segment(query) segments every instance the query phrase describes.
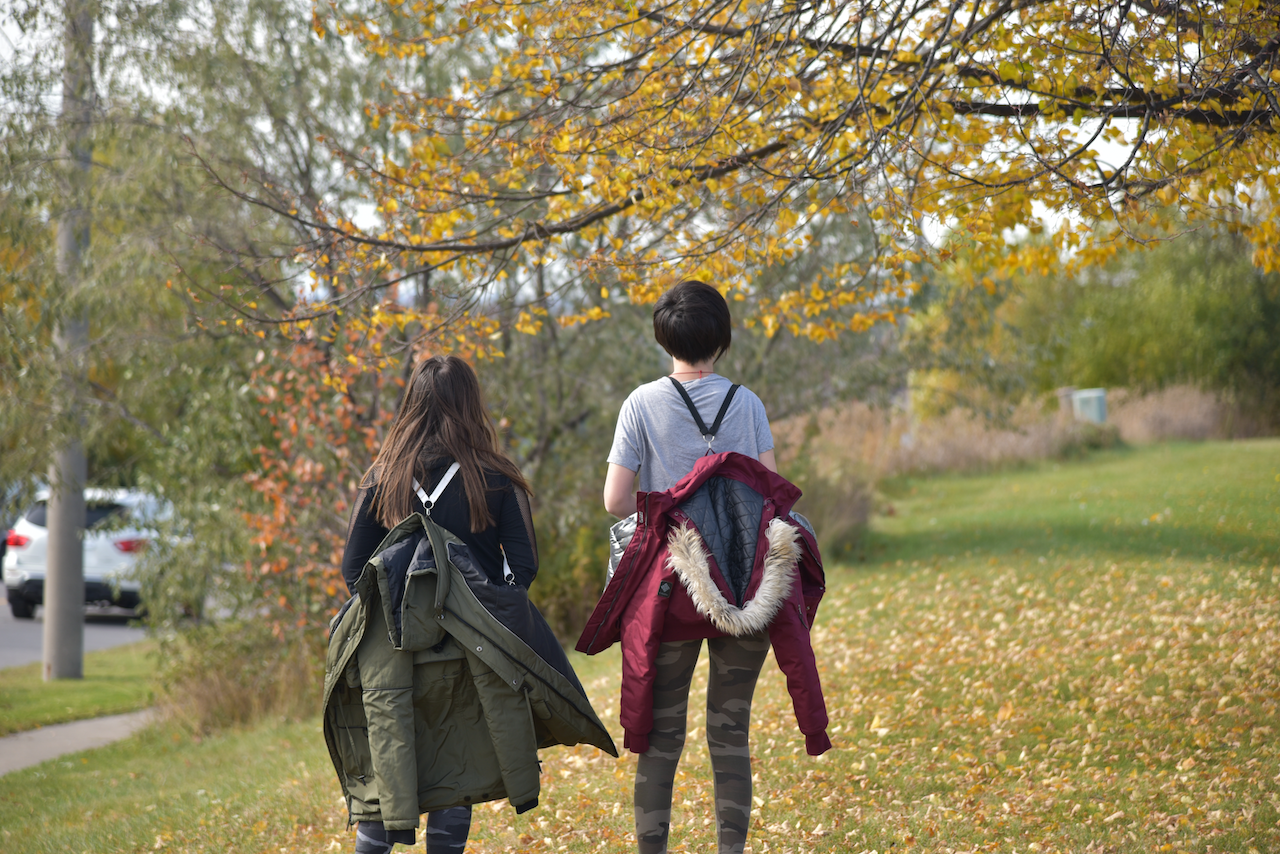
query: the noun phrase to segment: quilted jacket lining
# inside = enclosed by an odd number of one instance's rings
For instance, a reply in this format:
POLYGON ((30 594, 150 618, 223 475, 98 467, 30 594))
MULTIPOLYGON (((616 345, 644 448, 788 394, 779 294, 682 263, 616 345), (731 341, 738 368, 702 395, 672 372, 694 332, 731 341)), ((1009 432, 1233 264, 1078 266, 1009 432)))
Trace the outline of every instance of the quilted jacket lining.
POLYGON ((742 481, 726 477, 717 476, 710 478, 679 506, 696 528, 733 595, 735 606, 742 607, 755 562, 760 520, 763 512, 764 496, 742 481))

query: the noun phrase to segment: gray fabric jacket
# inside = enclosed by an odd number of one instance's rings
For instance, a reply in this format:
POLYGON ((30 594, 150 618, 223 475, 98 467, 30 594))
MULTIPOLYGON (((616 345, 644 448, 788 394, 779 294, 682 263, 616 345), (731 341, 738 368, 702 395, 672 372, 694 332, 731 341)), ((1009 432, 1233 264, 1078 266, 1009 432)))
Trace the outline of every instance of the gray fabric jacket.
POLYGON ((524 589, 514 585, 494 585, 473 561, 467 545, 421 514, 414 514, 392 529, 366 565, 352 597, 332 622, 325 678, 323 723, 326 742, 348 805, 350 821, 382 821, 389 830, 417 828, 420 813, 505 798, 520 812, 537 805, 539 786, 538 748, 589 743, 616 757, 616 746, 594 711, 563 650, 524 589), (442 572, 435 555, 447 555, 442 572))

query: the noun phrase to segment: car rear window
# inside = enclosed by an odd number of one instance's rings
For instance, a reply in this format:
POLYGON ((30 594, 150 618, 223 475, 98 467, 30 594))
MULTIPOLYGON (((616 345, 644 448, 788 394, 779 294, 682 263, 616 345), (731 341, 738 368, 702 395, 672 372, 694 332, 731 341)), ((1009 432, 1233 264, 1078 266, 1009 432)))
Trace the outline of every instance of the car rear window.
MULTIPOLYGON (((86 527, 91 528, 125 509, 123 505, 114 502, 104 501, 89 501, 86 506, 86 527)), ((28 511, 25 517, 26 521, 40 527, 47 527, 47 502, 40 501, 28 511)))

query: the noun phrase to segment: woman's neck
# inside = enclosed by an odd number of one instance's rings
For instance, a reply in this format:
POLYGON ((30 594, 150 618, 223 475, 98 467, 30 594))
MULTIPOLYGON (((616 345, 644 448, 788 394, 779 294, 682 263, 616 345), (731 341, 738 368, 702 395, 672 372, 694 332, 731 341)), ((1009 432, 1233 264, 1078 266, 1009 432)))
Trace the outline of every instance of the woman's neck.
POLYGON ((673 356, 673 368, 670 375, 681 381, 687 381, 691 379, 696 379, 715 374, 715 364, 713 359, 709 359, 695 363, 686 362, 673 356))

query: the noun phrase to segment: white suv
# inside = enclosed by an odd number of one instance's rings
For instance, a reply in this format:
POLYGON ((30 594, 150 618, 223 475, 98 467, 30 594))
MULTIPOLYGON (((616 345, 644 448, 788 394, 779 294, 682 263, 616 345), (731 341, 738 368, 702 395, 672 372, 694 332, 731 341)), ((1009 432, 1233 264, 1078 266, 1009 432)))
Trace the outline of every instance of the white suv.
MULTIPOLYGON (((86 603, 116 606, 136 610, 140 603, 139 586, 132 573, 140 552, 155 535, 152 525, 170 513, 169 505, 151 495, 130 490, 85 489, 86 525, 83 561, 86 603)), ((3 579, 11 612, 16 619, 31 619, 37 605, 42 604, 47 555, 47 508, 49 493, 47 489, 37 493, 36 502, 7 532, 3 566, 3 579)))

